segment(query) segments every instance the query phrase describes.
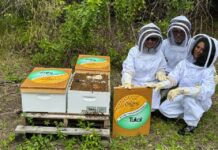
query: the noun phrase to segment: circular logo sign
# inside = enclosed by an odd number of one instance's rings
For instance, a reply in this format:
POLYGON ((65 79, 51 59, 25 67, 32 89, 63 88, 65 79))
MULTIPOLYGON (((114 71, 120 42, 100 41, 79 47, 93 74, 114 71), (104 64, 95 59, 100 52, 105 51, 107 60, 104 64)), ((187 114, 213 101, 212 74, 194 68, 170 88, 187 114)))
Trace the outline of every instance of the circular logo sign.
POLYGON ((68 79, 69 75, 65 71, 59 70, 44 70, 40 71, 32 72, 28 77, 30 80, 36 83, 48 84, 52 84, 62 82, 68 79))
POLYGON ((80 58, 77 62, 77 64, 83 66, 81 67, 92 68, 104 68, 108 66, 109 64, 108 60, 107 62, 105 58, 87 57, 89 58, 80 58))
POLYGON ((150 116, 150 105, 144 97, 139 95, 134 94, 132 95, 128 95, 122 98, 117 104, 114 109, 114 118, 118 125, 123 128, 128 129, 136 129, 142 126, 146 123, 150 116))

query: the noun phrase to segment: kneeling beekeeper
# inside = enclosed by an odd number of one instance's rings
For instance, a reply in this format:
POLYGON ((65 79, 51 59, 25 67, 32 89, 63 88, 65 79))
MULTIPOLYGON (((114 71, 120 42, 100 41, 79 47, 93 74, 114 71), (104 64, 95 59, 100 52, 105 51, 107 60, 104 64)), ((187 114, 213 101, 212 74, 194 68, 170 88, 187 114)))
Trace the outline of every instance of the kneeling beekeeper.
POLYGON ((169 118, 175 118, 182 117, 186 124, 183 128, 178 131, 179 134, 184 135, 190 133, 192 133, 197 126, 204 112, 208 111, 212 104, 211 98, 215 91, 215 86, 214 75, 215 71, 214 64, 217 57, 217 42, 215 39, 208 36, 204 34, 199 34, 194 37, 189 49, 189 53, 187 59, 183 60, 177 65, 173 71, 168 74, 168 80, 157 83, 152 85, 158 92, 161 89, 167 89, 172 87, 178 84, 178 88, 169 91, 167 98, 160 106, 160 112, 165 116, 169 118))
MULTIPOLYGON (((155 24, 151 23, 149 23, 141 28, 139 32, 138 41, 136 45, 130 49, 130 50, 127 57, 123 63, 122 77, 121 81, 123 86, 126 88, 131 88, 132 84, 134 86, 144 86, 148 83, 161 81, 166 79, 165 71, 166 65, 166 61, 162 52, 160 49, 162 41, 161 31, 160 30, 155 24)), ((153 111, 157 109, 159 109, 160 101, 160 92, 158 91, 154 91, 153 89, 152 98, 152 109, 153 111)))

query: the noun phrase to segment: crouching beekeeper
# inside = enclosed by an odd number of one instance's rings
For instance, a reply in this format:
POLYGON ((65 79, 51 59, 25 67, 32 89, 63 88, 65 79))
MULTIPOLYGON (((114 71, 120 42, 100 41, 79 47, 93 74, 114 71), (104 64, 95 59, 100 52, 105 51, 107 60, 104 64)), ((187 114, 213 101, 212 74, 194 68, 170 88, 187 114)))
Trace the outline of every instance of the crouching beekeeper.
POLYGON ((215 91, 214 70, 214 63, 217 57, 217 42, 215 39, 208 36, 204 34, 199 34, 194 37, 189 49, 189 53, 186 59, 180 62, 172 72, 168 76, 168 80, 157 83, 152 86, 158 91, 161 89, 165 89, 169 88, 178 84, 178 88, 169 91, 167 98, 160 106, 160 112, 165 116, 169 118, 173 118, 182 117, 187 125, 178 131, 178 133, 184 135, 188 133, 192 133, 197 126, 204 112, 208 111, 212 104, 211 98, 215 91))
MULTIPOLYGON (((162 52, 160 49, 162 41, 162 36, 160 30, 155 24, 151 23, 149 23, 141 28, 139 32, 138 41, 136 45, 130 49, 130 50, 127 57, 123 63, 122 77, 121 81, 123 86, 130 89, 132 85, 137 86, 144 86, 146 83, 155 82, 166 80, 165 70, 166 66, 166 62, 162 52)), ((152 109, 154 110, 159 109, 160 101, 160 95, 159 91, 154 91, 153 89, 152 100, 152 109)))

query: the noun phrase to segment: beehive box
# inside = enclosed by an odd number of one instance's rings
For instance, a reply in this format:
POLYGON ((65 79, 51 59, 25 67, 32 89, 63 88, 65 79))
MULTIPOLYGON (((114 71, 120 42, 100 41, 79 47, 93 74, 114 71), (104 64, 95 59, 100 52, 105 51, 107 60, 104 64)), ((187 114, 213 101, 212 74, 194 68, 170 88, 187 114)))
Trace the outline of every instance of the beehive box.
POLYGON ((151 107, 152 89, 150 88, 145 88, 139 87, 137 88, 127 89, 120 87, 115 87, 114 90, 113 114, 113 120, 112 137, 123 136, 130 136, 145 135, 149 134, 150 128, 150 121, 151 107))
POLYGON ((77 60, 75 68, 75 72, 81 72, 83 71, 88 72, 86 71, 92 72, 96 72, 94 71, 101 72, 105 72, 109 73, 110 71, 110 57, 108 56, 103 56, 87 55, 79 55, 78 59, 77 60))
POLYGON ((67 87, 69 83, 69 81, 72 75, 72 71, 71 69, 59 68, 34 68, 34 70, 33 70, 22 84, 21 87, 22 109, 23 112, 57 112, 66 113, 66 107, 67 99, 66 101, 67 91, 67 87))
POLYGON ((75 72, 73 78, 73 79, 68 89, 68 104, 67 111, 68 113, 85 114, 100 114, 109 115, 110 97, 110 76, 111 75, 100 72, 102 73, 97 73, 82 72, 84 73, 79 72, 75 72))

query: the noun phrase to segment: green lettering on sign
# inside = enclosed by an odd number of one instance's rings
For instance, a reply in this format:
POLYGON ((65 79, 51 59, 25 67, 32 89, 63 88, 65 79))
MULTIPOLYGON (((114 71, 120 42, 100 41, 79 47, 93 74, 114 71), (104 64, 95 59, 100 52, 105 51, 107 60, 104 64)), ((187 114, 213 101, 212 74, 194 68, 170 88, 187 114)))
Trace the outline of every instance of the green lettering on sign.
POLYGON ((130 112, 128 112, 120 116, 117 120, 117 124, 121 127, 127 129, 136 129, 144 125, 148 120, 150 116, 150 105, 148 103, 144 103, 144 105, 137 110, 130 112))

